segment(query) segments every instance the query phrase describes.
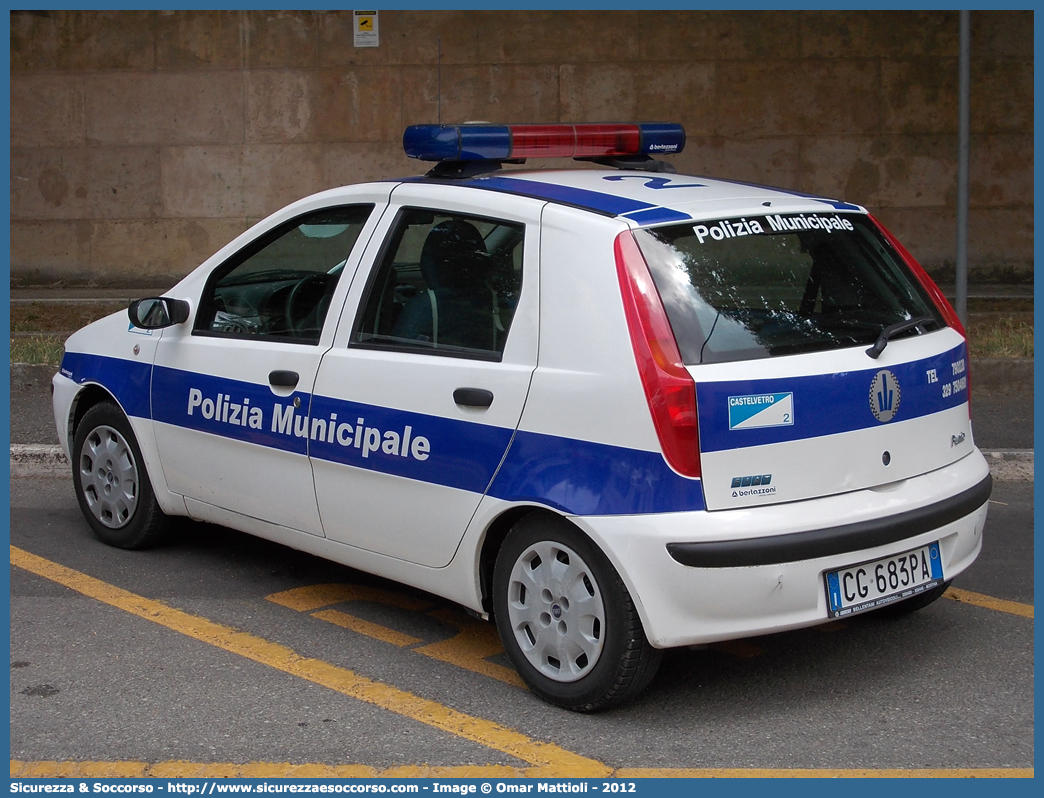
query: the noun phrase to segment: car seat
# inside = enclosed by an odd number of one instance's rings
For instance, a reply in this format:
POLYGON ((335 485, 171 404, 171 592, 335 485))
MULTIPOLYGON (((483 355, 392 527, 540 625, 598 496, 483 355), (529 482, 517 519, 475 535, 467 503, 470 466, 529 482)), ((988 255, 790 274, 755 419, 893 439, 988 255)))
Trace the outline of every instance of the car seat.
POLYGON ((431 229, 423 245, 419 265, 426 287, 409 300, 396 322, 392 333, 394 337, 429 342, 433 348, 449 346, 488 351, 499 351, 503 329, 499 316, 497 298, 489 278, 491 261, 482 236, 472 224, 462 220, 452 219, 440 223, 431 229))

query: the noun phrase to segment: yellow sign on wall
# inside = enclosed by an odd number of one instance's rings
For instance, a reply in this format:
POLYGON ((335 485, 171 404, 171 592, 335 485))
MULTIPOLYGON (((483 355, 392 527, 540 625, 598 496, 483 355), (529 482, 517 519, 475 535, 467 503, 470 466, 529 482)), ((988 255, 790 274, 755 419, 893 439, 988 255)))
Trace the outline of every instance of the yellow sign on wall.
POLYGON ((354 47, 379 47, 379 34, 378 11, 363 11, 357 10, 353 12, 354 18, 354 47))

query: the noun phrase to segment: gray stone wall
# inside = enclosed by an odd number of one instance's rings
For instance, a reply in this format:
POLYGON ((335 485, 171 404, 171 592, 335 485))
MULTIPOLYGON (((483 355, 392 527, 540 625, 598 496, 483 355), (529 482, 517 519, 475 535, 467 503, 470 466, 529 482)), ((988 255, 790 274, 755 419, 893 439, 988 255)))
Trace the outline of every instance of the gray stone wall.
MULTIPOLYGON (((956 12, 470 12, 382 11, 379 49, 354 49, 351 12, 261 11, 108 12, 58 11, 11 13, 11 265, 13 281, 158 285, 175 281, 250 224, 298 197, 342 183, 420 173, 426 167, 403 156, 400 139, 405 125, 438 121, 448 122, 482 119, 503 122, 670 120, 685 124, 689 145, 674 161, 680 170, 839 196, 869 206, 935 275, 948 277, 955 257, 958 20, 956 12), (441 82, 437 65, 441 37, 441 82)), ((975 12, 972 17, 971 280, 1032 279, 1033 12, 975 12)))

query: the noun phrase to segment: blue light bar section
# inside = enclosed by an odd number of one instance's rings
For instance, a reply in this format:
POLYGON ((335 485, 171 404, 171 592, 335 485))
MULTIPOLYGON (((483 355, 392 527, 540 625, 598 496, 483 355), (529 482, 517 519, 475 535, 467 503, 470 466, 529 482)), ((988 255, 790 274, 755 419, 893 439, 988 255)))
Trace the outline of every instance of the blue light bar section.
POLYGON ((680 153, 684 148, 686 141, 685 131, 682 125, 671 123, 641 123, 639 127, 641 138, 641 146, 640 153, 652 156, 659 155, 680 153))
POLYGON ((406 155, 411 158, 434 161, 453 160, 458 159, 460 150, 457 128, 450 126, 428 125, 413 125, 406 128, 403 138, 403 145, 406 155))
POLYGON ((464 125, 458 127, 460 138, 460 160, 494 160, 511 158, 511 133, 509 127, 505 126, 464 125))
POLYGON ((511 141, 510 129, 505 126, 479 125, 459 125, 451 126, 429 125, 413 125, 406 128, 403 138, 403 148, 408 157, 426 161, 485 160, 503 160, 510 157, 511 141))

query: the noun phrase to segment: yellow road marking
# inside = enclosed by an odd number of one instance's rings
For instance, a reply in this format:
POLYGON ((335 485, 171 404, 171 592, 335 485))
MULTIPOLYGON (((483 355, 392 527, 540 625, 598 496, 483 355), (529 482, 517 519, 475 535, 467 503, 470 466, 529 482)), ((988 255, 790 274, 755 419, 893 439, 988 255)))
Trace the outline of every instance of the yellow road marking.
MULTIPOLYGON (((429 616, 459 629, 453 638, 411 649, 424 655, 501 681, 523 689, 528 689, 514 669, 490 662, 486 658, 504 652, 498 634, 493 624, 476 620, 456 609, 442 608, 427 612, 429 616)), ((431 610, 432 604, 394 591, 349 584, 322 584, 298 588, 270 595, 266 599, 282 606, 304 612, 334 604, 358 600, 375 602, 413 611, 431 610)), ((310 615, 376 639, 401 647, 421 643, 420 639, 337 610, 321 610, 310 615)))
POLYGON ((338 610, 323 610, 311 614, 312 616, 381 641, 400 647, 413 645, 422 642, 421 638, 411 636, 338 610))
POLYGON ((999 599, 982 594, 951 587, 943 594, 945 598, 997 611, 1013 614, 1032 619, 1034 618, 1034 605, 999 599))
POLYGON ((454 626, 460 630, 458 635, 443 641, 412 649, 417 652, 433 658, 501 681, 523 689, 528 689, 514 669, 490 662, 485 658, 504 652, 496 627, 491 624, 472 618, 457 610, 444 609, 427 613, 432 617, 454 626))
POLYGON ((691 769, 679 768, 622 768, 614 771, 613 777, 621 779, 632 778, 925 778, 1033 778, 1033 768, 995 768, 927 769, 800 769, 712 768, 691 769))
POLYGON ((404 593, 380 588, 346 583, 333 583, 301 587, 266 596, 266 600, 301 612, 307 612, 340 603, 357 600, 384 604, 410 611, 422 611, 432 608, 432 603, 404 593))
MULTIPOLYGON (((362 765, 267 763, 114 762, 10 761, 10 777, 369 777, 514 778, 518 777, 711 778, 819 777, 944 778, 1033 778, 1033 768, 925 769, 858 769, 612 768, 549 743, 541 743, 491 721, 477 718, 319 660, 303 658, 291 649, 171 607, 162 602, 137 595, 11 545, 11 564, 109 605, 214 646, 515 757, 537 767, 483 766, 436 767, 408 765, 382 770, 362 765)), ((431 605, 395 592, 344 584, 301 588, 268 598, 276 603, 304 611, 356 598, 392 603, 405 609, 422 609, 431 605)), ((1033 607, 951 587, 944 595, 950 599, 1033 618, 1033 607)))
POLYGON ((534 766, 525 772, 548 777, 560 775, 603 777, 612 771, 602 763, 568 751, 555 744, 540 742, 494 722, 459 712, 436 702, 370 679, 320 660, 302 657, 290 648, 171 607, 162 602, 137 595, 15 547, 10 546, 10 557, 13 565, 67 587, 84 595, 205 643, 314 683, 511 756, 534 766))
MULTIPOLYGON (((140 762, 67 762, 45 761, 31 762, 10 760, 10 778, 105 778, 109 777, 236 778, 503 778, 544 777, 530 769, 496 765, 482 766, 473 765, 453 766, 402 765, 382 770, 364 765, 338 765, 253 762, 245 764, 173 761, 151 764, 140 762)), ((747 768, 619 768, 604 777, 622 779, 651 778, 1034 778, 1034 768, 885 769, 769 769, 747 768)))

